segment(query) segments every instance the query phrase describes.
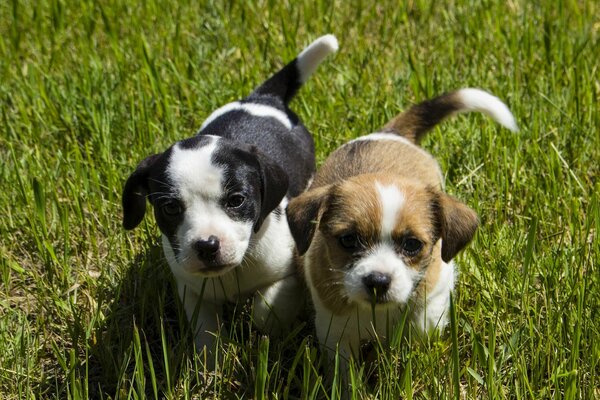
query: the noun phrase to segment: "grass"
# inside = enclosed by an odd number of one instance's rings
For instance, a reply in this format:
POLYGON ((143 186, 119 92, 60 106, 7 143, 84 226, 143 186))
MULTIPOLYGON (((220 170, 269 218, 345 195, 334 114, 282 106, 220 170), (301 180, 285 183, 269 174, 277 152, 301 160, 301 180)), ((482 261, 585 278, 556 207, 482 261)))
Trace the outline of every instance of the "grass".
POLYGON ((407 335, 392 352, 381 351, 374 376, 365 365, 357 365, 350 376, 352 398, 442 398, 591 399, 600 397, 600 289, 598 229, 600 225, 600 106, 600 6, 594 1, 462 1, 299 2, 87 1, 0 1, 0 183, 0 399, 69 398, 137 399, 142 398, 338 398, 339 388, 323 380, 321 360, 309 323, 300 324, 285 340, 263 337, 249 322, 246 304, 231 309, 232 331, 220 344, 225 349, 219 377, 204 373, 203 361, 193 353, 189 330, 158 242, 158 230, 150 217, 132 234, 121 229, 120 194, 124 180, 142 158, 192 134, 215 107, 243 96, 316 37, 330 32, 339 36, 341 48, 303 88, 293 105, 315 137, 319 163, 343 141, 375 130, 402 109, 429 96, 465 86, 483 87, 508 102, 522 129, 515 135, 478 115, 460 116, 436 129, 423 144, 441 161, 450 191, 476 209, 483 221, 475 240, 459 258, 460 276, 453 302, 451 326, 441 335, 424 342, 407 335))

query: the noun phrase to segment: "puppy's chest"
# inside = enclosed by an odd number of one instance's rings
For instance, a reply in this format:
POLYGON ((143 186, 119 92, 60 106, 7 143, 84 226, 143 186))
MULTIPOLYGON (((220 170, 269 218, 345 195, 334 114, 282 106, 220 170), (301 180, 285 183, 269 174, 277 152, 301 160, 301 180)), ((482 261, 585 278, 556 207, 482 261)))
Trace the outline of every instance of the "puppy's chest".
POLYGON ((195 290, 202 298, 215 303, 230 302, 234 302, 252 295, 257 290, 268 285, 274 281, 280 279, 276 271, 269 270, 265 265, 254 264, 250 265, 239 266, 230 272, 218 277, 210 278, 203 278, 187 279, 184 283, 195 288, 195 290))
POLYGON ((352 316, 348 322, 350 329, 348 331, 351 336, 356 336, 356 340, 361 342, 374 340, 376 337, 382 340, 388 340, 393 334, 408 309, 399 307, 390 307, 382 310, 376 310, 374 313, 370 310, 363 309, 359 310, 352 316))

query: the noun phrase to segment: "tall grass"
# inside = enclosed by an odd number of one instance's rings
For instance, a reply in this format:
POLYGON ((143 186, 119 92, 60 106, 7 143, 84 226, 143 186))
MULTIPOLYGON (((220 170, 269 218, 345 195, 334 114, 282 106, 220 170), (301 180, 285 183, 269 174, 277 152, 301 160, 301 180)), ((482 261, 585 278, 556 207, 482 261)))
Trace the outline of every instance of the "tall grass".
POLYGON ((124 180, 140 159, 194 133, 212 109, 246 94, 316 37, 331 32, 340 38, 340 53, 323 65, 292 104, 315 137, 319 162, 346 140, 373 131, 410 104, 462 86, 483 87, 507 101, 517 118, 522 131, 513 135, 480 116, 458 117, 435 130, 423 144, 443 165, 449 191, 477 209, 483 223, 474 242, 459 258, 460 279, 453 300, 451 327, 440 336, 421 342, 410 335, 398 339, 394 350, 379 349, 376 366, 356 365, 350 376, 352 398, 542 398, 591 399, 600 397, 599 240, 600 212, 599 55, 600 8, 595 1, 391 1, 311 2, 121 1, 0 1, 0 238, 0 398, 7 399, 60 398, 337 398, 341 388, 323 377, 323 361, 313 336, 309 313, 285 339, 264 337, 251 326, 247 303, 232 307, 230 333, 221 340, 220 374, 206 373, 203 360, 194 353, 187 322, 158 244, 158 229, 150 217, 132 234, 121 229, 120 193, 124 180))

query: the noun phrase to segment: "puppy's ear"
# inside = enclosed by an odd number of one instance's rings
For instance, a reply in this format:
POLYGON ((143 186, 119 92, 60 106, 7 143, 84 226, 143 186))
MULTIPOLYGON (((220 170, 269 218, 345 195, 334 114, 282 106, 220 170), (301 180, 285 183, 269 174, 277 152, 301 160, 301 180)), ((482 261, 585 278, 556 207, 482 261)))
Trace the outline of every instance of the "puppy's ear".
POLYGON ((274 161, 267 157, 261 152, 253 148, 253 152, 257 158, 259 164, 261 176, 261 206, 258 218, 254 226, 254 232, 258 232, 267 216, 280 204, 287 192, 289 183, 287 173, 278 165, 274 161))
POLYGON ((293 237, 300 255, 303 255, 309 248, 320 218, 320 212, 329 197, 330 190, 331 186, 329 185, 307 191, 292 199, 288 205, 286 211, 288 223, 293 237))
POLYGON ((155 154, 146 158, 138 165, 136 169, 129 177, 124 185, 122 201, 123 211, 123 225, 125 229, 130 230, 138 226, 143 219, 146 209, 146 198, 149 190, 148 185, 148 175, 151 168, 160 154, 155 154))
POLYGON ((475 211, 451 196, 441 192, 438 197, 439 201, 439 212, 440 228, 442 240, 442 258, 444 262, 448 262, 471 241, 479 224, 478 218, 475 211))

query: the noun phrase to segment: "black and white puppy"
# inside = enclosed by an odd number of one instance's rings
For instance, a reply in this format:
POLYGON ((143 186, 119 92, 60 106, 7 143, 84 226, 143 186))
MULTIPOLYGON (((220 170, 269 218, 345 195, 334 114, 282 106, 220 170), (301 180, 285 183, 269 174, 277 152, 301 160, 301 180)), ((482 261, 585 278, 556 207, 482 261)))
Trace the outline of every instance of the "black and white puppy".
POLYGON ((293 257, 294 243, 288 227, 284 210, 289 199, 303 192, 309 184, 315 169, 314 142, 309 132, 288 105, 298 90, 327 55, 337 50, 337 39, 332 35, 324 35, 308 46, 297 57, 242 100, 227 104, 213 112, 204 122, 196 135, 178 142, 162 153, 151 155, 142 161, 128 179, 123 190, 123 224, 126 229, 134 229, 142 220, 146 210, 146 198, 153 205, 155 217, 162 234, 163 249, 178 286, 178 290, 188 318, 195 330, 195 340, 198 350, 211 347, 220 325, 221 308, 224 303, 255 294, 253 319, 261 329, 272 331, 289 324, 294 318, 301 302, 300 285, 294 273, 293 257))

